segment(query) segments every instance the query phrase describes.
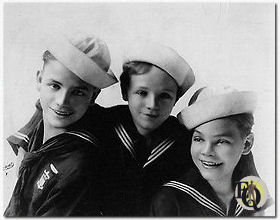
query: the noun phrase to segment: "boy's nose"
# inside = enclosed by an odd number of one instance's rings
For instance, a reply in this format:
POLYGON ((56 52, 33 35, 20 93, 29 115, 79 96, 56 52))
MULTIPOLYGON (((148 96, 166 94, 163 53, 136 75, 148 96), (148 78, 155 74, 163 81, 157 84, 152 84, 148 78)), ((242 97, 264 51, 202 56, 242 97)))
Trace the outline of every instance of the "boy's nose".
POLYGON ((153 95, 151 95, 147 97, 146 102, 146 107, 150 109, 153 109, 157 107, 157 101, 155 96, 153 95))
POLYGON ((213 155, 213 148, 211 143, 207 142, 206 142, 202 150, 201 149, 201 154, 206 156, 210 156, 213 155))
POLYGON ((59 93, 58 93, 56 98, 56 102, 58 105, 62 105, 69 104, 70 99, 69 94, 67 91, 63 91, 59 93))

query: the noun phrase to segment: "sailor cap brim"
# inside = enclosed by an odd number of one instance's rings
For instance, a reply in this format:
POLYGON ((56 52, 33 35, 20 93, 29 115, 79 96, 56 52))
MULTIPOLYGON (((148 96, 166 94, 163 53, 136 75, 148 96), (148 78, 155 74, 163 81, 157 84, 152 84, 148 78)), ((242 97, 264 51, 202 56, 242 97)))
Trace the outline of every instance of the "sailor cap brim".
POLYGON ((174 50, 171 48, 149 40, 141 38, 135 40, 126 48, 124 56, 123 63, 129 63, 127 62, 137 61, 150 63, 160 68, 169 74, 175 81, 180 89, 179 97, 180 97, 193 85, 195 81, 195 77, 192 69, 188 63, 174 50))
POLYGON ((257 97, 255 92, 249 91, 235 91, 230 93, 208 97, 207 99, 201 100, 195 102, 191 105, 182 110, 177 116, 180 122, 185 125, 188 129, 192 129, 202 124, 216 119, 221 118, 228 116, 233 115, 244 113, 253 113, 256 107, 257 101, 257 97))
POLYGON ((117 78, 114 75, 111 69, 106 72, 101 68, 92 60, 88 56, 71 44, 69 40, 65 36, 56 34, 48 40, 47 48, 54 56, 58 61, 84 81, 98 88, 102 89, 107 87, 117 82, 117 78))

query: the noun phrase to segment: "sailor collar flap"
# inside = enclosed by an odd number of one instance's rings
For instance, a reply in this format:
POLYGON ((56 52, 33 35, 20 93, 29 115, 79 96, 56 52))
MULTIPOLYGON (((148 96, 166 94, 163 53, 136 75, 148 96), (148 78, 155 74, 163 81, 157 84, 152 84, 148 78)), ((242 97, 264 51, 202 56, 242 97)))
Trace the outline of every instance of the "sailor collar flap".
MULTIPOLYGON (((135 134, 128 132, 129 130, 125 128, 125 127, 121 122, 114 127, 114 129, 117 135, 121 141, 123 145, 130 153, 133 158, 136 159, 136 152, 135 143, 139 137, 137 138, 135 134)), ((163 154, 163 153, 171 147, 175 141, 176 140, 172 137, 165 137, 160 140, 155 142, 150 142, 152 143, 150 149, 151 151, 146 162, 144 163, 143 167, 145 167, 150 164, 163 154)))
POLYGON ((208 209, 214 212, 220 216, 239 216, 244 209, 238 204, 234 198, 231 201, 230 208, 227 214, 226 209, 217 196, 208 182, 195 170, 191 169, 187 174, 177 181, 170 181, 163 186, 172 187, 185 193, 190 196, 199 203, 208 209))

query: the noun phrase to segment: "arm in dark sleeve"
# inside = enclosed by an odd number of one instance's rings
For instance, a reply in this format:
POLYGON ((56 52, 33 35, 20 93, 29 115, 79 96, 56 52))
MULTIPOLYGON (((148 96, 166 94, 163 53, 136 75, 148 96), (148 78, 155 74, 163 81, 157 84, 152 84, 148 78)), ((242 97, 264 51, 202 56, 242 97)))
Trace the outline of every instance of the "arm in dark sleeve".
POLYGON ((100 215, 100 212, 97 200, 94 193, 97 189, 93 186, 86 176, 76 176, 74 180, 68 181, 70 180, 64 181, 59 183, 52 189, 47 198, 36 212, 34 216, 92 216, 96 216, 100 215))
POLYGON ((39 100, 36 103, 36 110, 35 112, 28 123, 25 125, 14 134, 8 137, 7 140, 8 142, 11 146, 15 154, 18 155, 18 148, 22 148, 26 151, 28 151, 27 147, 29 142, 30 137, 35 128, 42 118, 42 109, 39 100))
POLYGON ((169 193, 163 189, 161 189, 152 201, 150 211, 150 216, 179 216, 177 201, 171 193, 169 193))
POLYGON ((75 151, 63 159, 62 163, 59 165, 62 170, 53 186, 49 185, 45 199, 40 203, 39 208, 35 208, 34 213, 35 216, 96 216, 100 215, 99 201, 101 189, 102 186, 99 184, 98 173, 98 161, 100 154, 98 148, 90 144, 87 146, 78 145, 74 144, 73 147, 82 150, 75 151))

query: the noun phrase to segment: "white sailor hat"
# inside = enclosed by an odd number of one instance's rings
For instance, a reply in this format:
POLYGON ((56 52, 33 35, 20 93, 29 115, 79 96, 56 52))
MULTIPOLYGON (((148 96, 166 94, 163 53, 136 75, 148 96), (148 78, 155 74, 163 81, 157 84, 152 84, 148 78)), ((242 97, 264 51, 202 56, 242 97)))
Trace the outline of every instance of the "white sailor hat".
POLYGON ((256 107, 257 101, 257 97, 255 92, 251 91, 239 91, 230 87, 215 88, 203 87, 196 91, 190 100, 189 105, 180 112, 177 117, 181 123, 185 125, 188 129, 192 129, 202 124, 216 119, 221 118, 228 116, 233 115, 244 113, 253 113, 256 107))
POLYGON ((127 47, 125 51, 123 63, 128 63, 133 61, 137 61, 150 63, 160 68, 169 74, 176 82, 180 90, 179 95, 180 97, 194 84, 195 78, 193 71, 190 66, 176 51, 171 48, 153 41, 141 38, 134 41, 127 47))
POLYGON ((47 48, 46 48, 58 61, 84 81, 98 88, 102 89, 107 87, 117 82, 117 79, 113 73, 110 69, 110 62, 111 62, 109 50, 105 42, 95 36, 82 34, 82 33, 75 35, 71 38, 61 34, 62 33, 55 33, 48 37, 47 48), (82 48, 86 46, 82 44, 86 44, 93 45, 86 48, 84 53, 82 48))

